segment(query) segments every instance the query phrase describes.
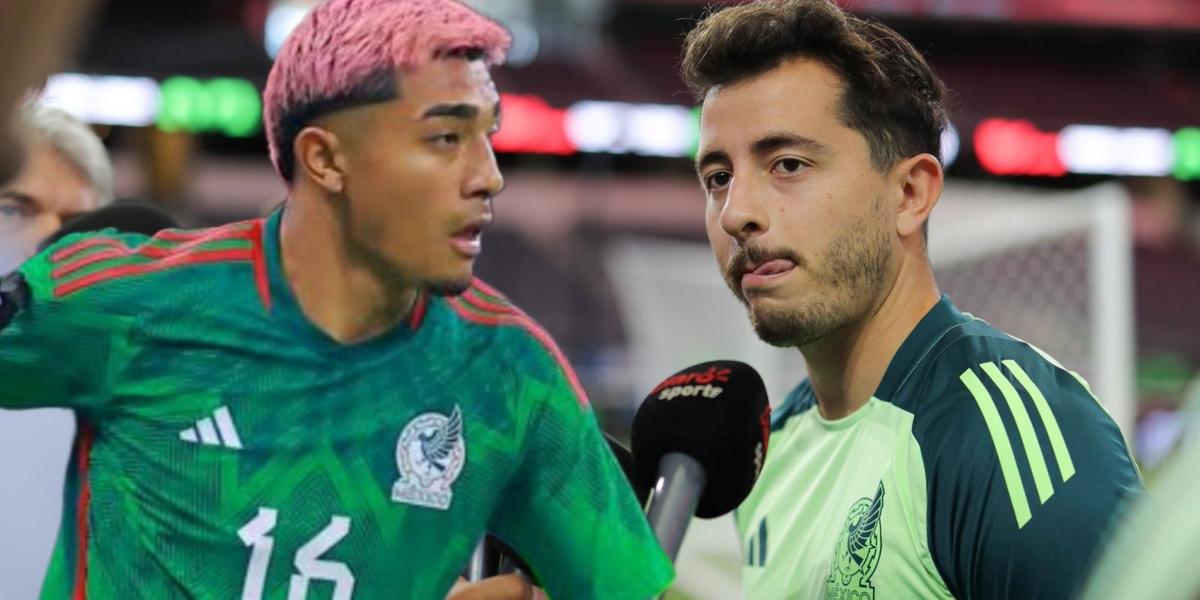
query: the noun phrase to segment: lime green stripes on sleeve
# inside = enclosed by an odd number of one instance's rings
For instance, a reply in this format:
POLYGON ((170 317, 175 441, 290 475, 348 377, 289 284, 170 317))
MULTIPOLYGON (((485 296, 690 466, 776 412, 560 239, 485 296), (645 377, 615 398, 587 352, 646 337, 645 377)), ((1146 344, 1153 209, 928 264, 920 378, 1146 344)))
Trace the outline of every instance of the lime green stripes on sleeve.
POLYGON ((1040 503, 1044 504, 1054 493, 1053 487, 1043 453, 1028 412, 1017 391, 993 361, 981 365, 982 370, 986 373, 1002 394, 1013 416, 1024 449, 1030 464, 1040 503))
POLYGON ((1002 362, 1009 371, 1025 389, 1033 401, 1037 411, 1044 425, 1064 482, 1070 479, 1076 472, 1060 427, 1043 394, 1025 371, 1014 360, 1006 360, 1002 362))
MULTIPOLYGON (((1032 519, 1031 509, 1013 446, 996 402, 974 369, 967 369, 960 375, 960 379, 974 398, 981 412, 996 451, 1002 473, 1019 529, 1032 519)), ((1035 421, 1031 417, 1024 399, 1017 388, 996 362, 987 362, 978 365, 1002 396, 1016 426, 1041 504, 1045 504, 1055 493, 1054 486, 1037 432, 1035 421)), ((1065 484, 1075 473, 1075 469, 1060 427, 1045 397, 1029 375, 1014 360, 1002 360, 1002 364, 1025 392, 1035 407, 1065 484)))
POLYGON ((1007 432, 995 404, 983 383, 973 371, 969 369, 960 374, 960 379, 971 393, 979 407, 983 416, 997 453, 1001 469, 1015 514, 1018 528, 1022 527, 1031 520, 1031 509, 1020 476, 1014 452, 1008 438, 1007 432))

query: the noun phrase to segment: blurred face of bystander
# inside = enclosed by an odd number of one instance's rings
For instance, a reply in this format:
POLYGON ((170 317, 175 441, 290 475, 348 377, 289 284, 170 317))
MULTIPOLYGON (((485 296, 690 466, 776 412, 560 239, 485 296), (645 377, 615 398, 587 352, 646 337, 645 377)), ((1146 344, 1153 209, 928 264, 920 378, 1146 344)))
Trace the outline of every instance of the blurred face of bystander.
POLYGON ((39 243, 59 229, 65 221, 75 216, 95 209, 98 201, 95 191, 83 175, 57 151, 44 142, 33 142, 26 145, 26 158, 23 166, 16 176, 0 185, 0 274, 10 272, 35 253, 39 243))

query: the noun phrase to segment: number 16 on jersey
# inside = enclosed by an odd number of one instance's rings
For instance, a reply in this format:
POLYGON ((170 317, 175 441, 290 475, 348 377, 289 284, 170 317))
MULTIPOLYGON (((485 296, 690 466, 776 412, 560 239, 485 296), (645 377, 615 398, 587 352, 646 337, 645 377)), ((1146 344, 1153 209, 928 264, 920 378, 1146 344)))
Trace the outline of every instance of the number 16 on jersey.
MULTIPOLYGON (((355 579, 349 567, 341 562, 322 560, 320 557, 338 543, 349 533, 351 521, 348 517, 335 515, 324 529, 297 550, 293 561, 297 572, 291 576, 287 600, 306 600, 309 584, 314 580, 329 581, 334 584, 333 600, 351 600, 355 579)), ((243 587, 242 600, 262 600, 267 573, 274 546, 274 539, 269 535, 277 524, 277 512, 274 508, 260 507, 256 516, 239 530, 238 534, 243 543, 252 550, 243 587)))

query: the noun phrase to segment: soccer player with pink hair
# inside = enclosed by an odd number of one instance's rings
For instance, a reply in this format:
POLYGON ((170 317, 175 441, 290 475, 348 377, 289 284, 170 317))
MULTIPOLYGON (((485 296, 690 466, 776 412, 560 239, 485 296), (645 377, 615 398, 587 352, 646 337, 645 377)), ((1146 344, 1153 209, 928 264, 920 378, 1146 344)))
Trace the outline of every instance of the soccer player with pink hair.
MULTIPOLYGON (((509 38, 502 28, 454 0, 329 0, 314 9, 284 45, 268 80, 264 113, 273 162, 290 189, 287 201, 269 217, 206 230, 168 230, 152 238, 108 232, 67 237, 0 281, 0 408, 59 406, 73 408, 79 423, 58 544, 42 598, 267 598, 402 599, 445 598, 485 530, 518 551, 553 598, 645 599, 662 592, 674 575, 600 431, 577 378, 549 334, 471 271, 502 183, 489 139, 499 124, 499 99, 488 68, 502 60, 509 38)), ((454 588, 453 598, 527 598, 536 590, 510 575, 454 588)))

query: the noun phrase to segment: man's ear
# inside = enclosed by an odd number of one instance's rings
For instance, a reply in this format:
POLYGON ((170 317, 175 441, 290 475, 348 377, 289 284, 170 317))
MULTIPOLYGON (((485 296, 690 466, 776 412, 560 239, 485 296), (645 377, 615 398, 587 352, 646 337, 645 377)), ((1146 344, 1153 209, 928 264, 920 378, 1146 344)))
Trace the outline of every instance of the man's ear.
POLYGON ((940 197, 943 185, 944 175, 940 161, 930 154, 920 154, 901 161, 893 169, 892 178, 901 199, 897 207, 897 233, 903 240, 915 234, 921 234, 930 214, 940 197))
POLYGON ((294 140, 294 154, 297 164, 297 174, 302 174, 316 185, 330 194, 339 194, 344 191, 346 183, 346 145, 342 139, 332 131, 316 126, 308 126, 301 130, 294 140))

